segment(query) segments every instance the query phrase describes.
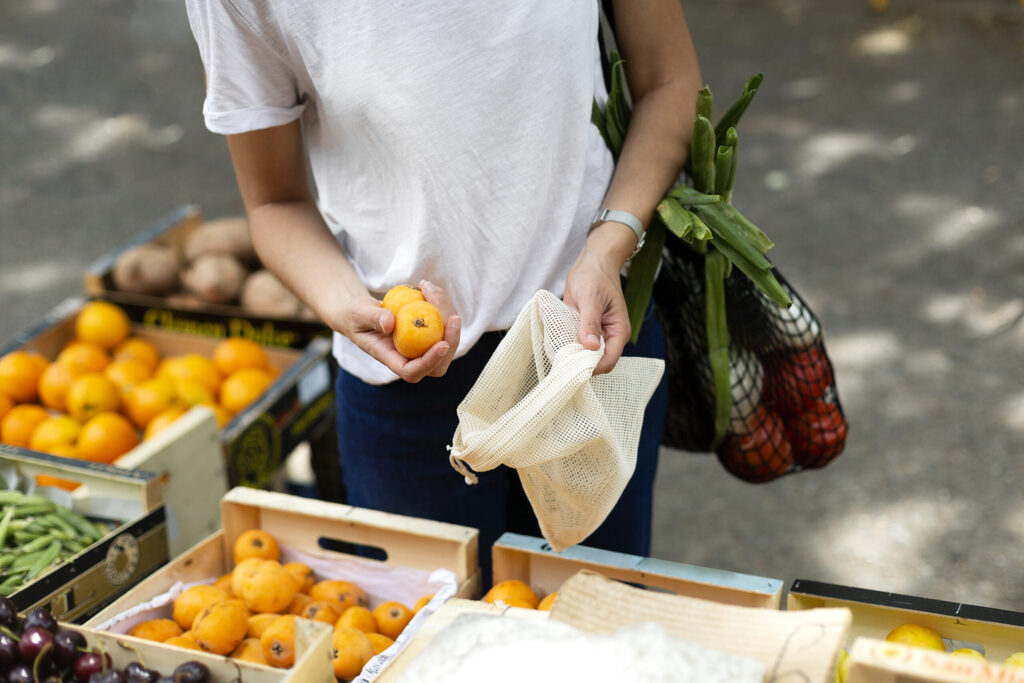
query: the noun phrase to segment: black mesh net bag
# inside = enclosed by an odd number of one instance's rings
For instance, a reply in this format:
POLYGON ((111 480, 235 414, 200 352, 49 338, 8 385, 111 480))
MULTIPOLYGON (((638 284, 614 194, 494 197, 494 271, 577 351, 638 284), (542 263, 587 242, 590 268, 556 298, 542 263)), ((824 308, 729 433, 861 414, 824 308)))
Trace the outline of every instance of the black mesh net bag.
POLYGON ((694 452, 714 452, 723 466, 734 476, 749 482, 765 482, 809 468, 821 468, 843 452, 848 430, 836 387, 832 365, 824 345, 819 320, 776 268, 773 273, 793 303, 785 309, 766 297, 745 275, 734 268, 725 280, 726 318, 729 330, 729 364, 732 404, 728 428, 723 438, 715 445, 714 423, 715 397, 706 341, 704 257, 677 240, 669 239, 663 252, 660 273, 652 290, 656 313, 664 329, 669 407, 663 442, 666 446, 694 452))

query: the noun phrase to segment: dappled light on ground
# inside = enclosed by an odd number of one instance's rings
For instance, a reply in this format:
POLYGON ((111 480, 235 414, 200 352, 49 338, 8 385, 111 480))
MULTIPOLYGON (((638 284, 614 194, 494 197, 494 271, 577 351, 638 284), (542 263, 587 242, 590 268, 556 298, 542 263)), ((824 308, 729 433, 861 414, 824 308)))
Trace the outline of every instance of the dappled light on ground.
POLYGON ((56 261, 39 261, 17 266, 9 266, 4 268, 0 275, 0 297, 13 297, 26 294, 60 285, 81 281, 81 274, 77 267, 68 262, 56 261))
POLYGON ((46 46, 29 49, 21 46, 4 43, 0 45, 0 69, 9 69, 27 71, 38 69, 51 63, 57 55, 57 50, 51 46, 46 46))

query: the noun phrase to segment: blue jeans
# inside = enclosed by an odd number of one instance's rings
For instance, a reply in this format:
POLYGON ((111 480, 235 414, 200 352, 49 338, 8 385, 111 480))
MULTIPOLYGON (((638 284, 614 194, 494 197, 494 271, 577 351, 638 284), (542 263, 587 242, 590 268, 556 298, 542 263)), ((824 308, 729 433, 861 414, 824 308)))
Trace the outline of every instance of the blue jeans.
MULTIPOLYGON (((505 333, 486 333, 466 355, 452 362, 443 378, 428 377, 416 384, 397 381, 384 385, 370 385, 341 369, 336 387, 338 448, 348 504, 473 527, 479 530, 479 557, 485 589, 491 585, 491 546, 506 531, 541 537, 537 522, 514 469, 505 467, 479 473, 479 483, 470 487, 450 465, 447 450, 458 423, 456 408, 469 391, 505 333)), ((584 545, 644 556, 650 553, 654 479, 667 406, 667 384, 664 376, 646 409, 639 446, 636 470, 614 509, 602 525, 584 541, 584 545)), ((649 307, 637 344, 628 344, 623 355, 665 358, 661 326, 649 307)))

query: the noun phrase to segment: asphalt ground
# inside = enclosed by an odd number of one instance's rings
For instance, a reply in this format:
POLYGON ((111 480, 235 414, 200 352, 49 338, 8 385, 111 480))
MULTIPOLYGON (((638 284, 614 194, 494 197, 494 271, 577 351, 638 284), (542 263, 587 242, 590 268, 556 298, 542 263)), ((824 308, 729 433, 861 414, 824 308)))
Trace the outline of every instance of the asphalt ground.
MULTIPOLYGON (((1024 338, 1024 165, 1024 8, 1015 0, 895 0, 881 13, 861 1, 723 0, 685 5, 706 81, 722 103, 737 94, 748 76, 763 71, 764 84, 740 126, 739 169, 734 203, 774 239, 773 260, 821 319, 851 431, 845 454, 826 468, 758 486, 739 482, 708 455, 664 451, 656 491, 654 557, 785 580, 806 579, 1024 611, 1024 463, 1024 369, 1020 352, 1024 338)), ((206 131, 201 120, 202 72, 181 3, 171 0, 7 0, 0 4, 0 340, 8 339, 64 299, 82 293, 82 269, 182 203, 197 204, 209 218, 241 211, 224 141, 206 131)))

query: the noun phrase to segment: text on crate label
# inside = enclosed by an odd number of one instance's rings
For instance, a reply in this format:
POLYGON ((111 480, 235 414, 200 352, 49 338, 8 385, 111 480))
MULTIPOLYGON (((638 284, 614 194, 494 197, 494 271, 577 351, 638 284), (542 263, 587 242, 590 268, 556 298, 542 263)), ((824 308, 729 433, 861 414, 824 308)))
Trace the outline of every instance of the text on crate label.
POLYGON ((292 347, 299 335, 295 332, 276 329, 273 323, 266 321, 259 325, 255 325, 250 321, 238 318, 229 318, 226 322, 198 320, 178 317, 172 311, 165 309, 151 308, 146 310, 142 317, 142 322, 144 326, 190 334, 212 337, 243 337, 264 345, 292 347))

